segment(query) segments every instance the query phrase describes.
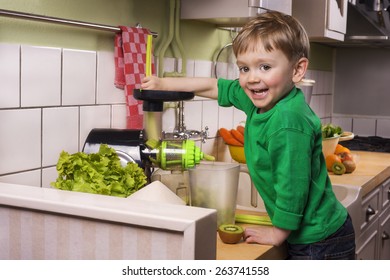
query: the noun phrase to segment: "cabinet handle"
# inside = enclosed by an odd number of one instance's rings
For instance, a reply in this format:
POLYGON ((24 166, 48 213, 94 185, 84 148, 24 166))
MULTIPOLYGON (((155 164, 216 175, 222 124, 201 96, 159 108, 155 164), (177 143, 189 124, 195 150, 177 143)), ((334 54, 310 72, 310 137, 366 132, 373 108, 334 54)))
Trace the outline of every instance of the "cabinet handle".
POLYGON ((387 193, 387 197, 389 201, 390 199, 390 186, 387 193))
POLYGON ((376 212, 369 204, 366 210, 366 221, 368 221, 370 216, 375 215, 376 213, 376 212))
POLYGON ((386 240, 390 239, 390 237, 388 233, 384 231, 382 234, 382 240, 386 240))

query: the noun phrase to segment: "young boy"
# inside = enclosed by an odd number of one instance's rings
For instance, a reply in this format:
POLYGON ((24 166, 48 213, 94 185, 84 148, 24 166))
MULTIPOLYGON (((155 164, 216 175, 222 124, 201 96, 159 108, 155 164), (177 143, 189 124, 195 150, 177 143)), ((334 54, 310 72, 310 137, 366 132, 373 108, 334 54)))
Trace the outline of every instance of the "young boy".
POLYGON ((239 70, 239 79, 234 81, 210 78, 164 78, 150 77, 144 78, 142 89, 152 89, 186 91, 194 91, 196 95, 217 99, 220 106, 234 106, 246 113, 245 140, 245 152, 248 168, 254 183, 265 204, 266 209, 273 223, 273 227, 252 227, 245 230, 245 242, 274 245, 278 246, 287 241, 288 259, 355 259, 355 238, 352 223, 347 211, 336 198, 333 192, 322 151, 322 137, 320 120, 306 103, 302 91, 294 86, 304 77, 309 62, 308 58, 310 46, 305 30, 293 17, 277 12, 267 12, 248 22, 233 41, 233 49, 236 56, 239 70))

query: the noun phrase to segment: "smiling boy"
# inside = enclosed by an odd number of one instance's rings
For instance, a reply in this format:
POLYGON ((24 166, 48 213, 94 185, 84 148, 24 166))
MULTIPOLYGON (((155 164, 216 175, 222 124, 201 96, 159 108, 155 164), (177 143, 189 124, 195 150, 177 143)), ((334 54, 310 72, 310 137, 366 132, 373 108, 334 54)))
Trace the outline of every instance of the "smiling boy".
POLYGON ((245 155, 252 180, 264 202, 267 212, 273 223, 273 227, 249 227, 245 229, 245 242, 279 246, 286 241, 288 249, 288 259, 355 259, 355 237, 351 220, 346 210, 334 195, 322 152, 322 143, 321 122, 305 101, 302 91, 294 86, 304 77, 308 66, 310 45, 305 30, 293 17, 277 12, 268 12, 260 15, 247 23, 232 42, 239 70, 239 80, 231 80, 208 78, 164 78, 150 77, 144 78, 142 89, 153 89, 183 91, 194 91, 196 95, 216 99, 220 106, 233 106, 243 111, 247 116, 245 128, 245 155))

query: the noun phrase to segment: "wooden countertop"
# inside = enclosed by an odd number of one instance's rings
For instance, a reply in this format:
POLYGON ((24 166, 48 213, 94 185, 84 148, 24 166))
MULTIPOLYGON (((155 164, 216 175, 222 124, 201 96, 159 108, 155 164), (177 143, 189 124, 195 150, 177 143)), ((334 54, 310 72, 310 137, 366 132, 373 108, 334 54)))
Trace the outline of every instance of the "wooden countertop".
MULTIPOLYGON (((357 155, 357 168, 352 174, 334 175, 330 173, 330 178, 333 184, 341 184, 361 187, 363 191, 363 197, 384 181, 390 177, 390 153, 380 153, 357 151, 352 151, 352 153, 357 155)), ((217 240, 217 259, 221 260, 270 259, 284 259, 286 255, 286 250, 284 246, 278 247, 255 244, 248 244, 243 241, 236 244, 226 244, 222 242, 218 235, 217 240)), ((243 227, 257 225, 250 225, 242 224, 243 227)))
POLYGON ((330 173, 330 178, 333 184, 343 184, 350 185, 362 188, 363 197, 384 181, 390 177, 390 153, 362 152, 364 151, 352 151, 352 153, 357 155, 357 168, 353 173, 340 175, 334 175, 330 173))
MULTIPOLYGON (((217 233, 217 260, 243 260, 266 259, 284 259, 286 255, 286 251, 284 246, 278 247, 267 245, 253 244, 249 244, 242 240, 236 244, 224 244, 217 233)), ((249 211, 237 210, 237 213, 244 214, 263 215, 267 215, 266 213, 262 214, 263 213, 253 212, 249 211)), ((255 227, 260 225, 246 224, 238 224, 244 228, 248 227, 255 227)))

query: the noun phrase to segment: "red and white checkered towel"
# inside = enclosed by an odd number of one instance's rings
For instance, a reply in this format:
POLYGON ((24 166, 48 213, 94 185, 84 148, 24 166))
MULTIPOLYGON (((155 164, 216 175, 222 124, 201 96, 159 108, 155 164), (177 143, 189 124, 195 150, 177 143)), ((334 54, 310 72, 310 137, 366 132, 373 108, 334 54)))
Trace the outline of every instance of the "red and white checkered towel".
MULTIPOLYGON (((115 45, 115 85, 119 88, 125 89, 125 93, 127 102, 127 128, 134 129, 143 129, 143 118, 142 101, 136 100, 133 96, 133 89, 140 88, 141 80, 145 76, 146 64, 147 36, 152 33, 147 29, 143 28, 120 26, 121 33, 116 34, 114 43, 115 45)), ((153 56, 152 57, 152 75, 154 72, 153 56)))

